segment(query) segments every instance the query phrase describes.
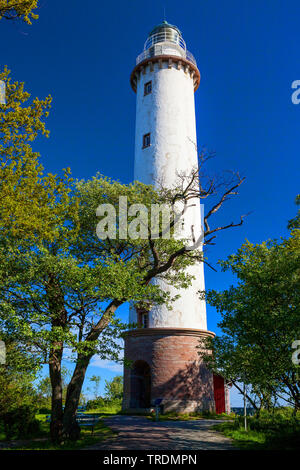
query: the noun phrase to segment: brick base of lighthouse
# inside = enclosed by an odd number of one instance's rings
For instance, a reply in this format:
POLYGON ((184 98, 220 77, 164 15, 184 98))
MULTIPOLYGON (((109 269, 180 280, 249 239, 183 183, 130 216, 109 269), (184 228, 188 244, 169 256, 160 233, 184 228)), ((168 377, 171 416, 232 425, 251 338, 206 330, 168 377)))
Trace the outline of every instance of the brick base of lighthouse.
POLYGON ((131 361, 131 367, 124 367, 124 392, 123 409, 132 411, 146 409, 152 407, 157 399, 162 399, 163 412, 175 411, 181 413, 186 412, 215 411, 214 390, 214 380, 212 372, 207 369, 199 357, 199 346, 201 338, 215 335, 210 332, 202 330, 179 328, 146 328, 133 330, 127 333, 125 339, 125 358, 131 361))

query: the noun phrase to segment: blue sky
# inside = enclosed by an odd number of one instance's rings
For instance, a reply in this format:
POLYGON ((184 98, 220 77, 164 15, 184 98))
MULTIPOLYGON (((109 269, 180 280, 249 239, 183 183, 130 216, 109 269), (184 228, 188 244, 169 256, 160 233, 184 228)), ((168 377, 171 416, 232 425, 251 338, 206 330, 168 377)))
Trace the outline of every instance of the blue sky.
MULTIPOLYGON (((0 35, 1 47, 1 66, 7 64, 17 80, 24 81, 32 95, 42 97, 50 93, 53 97, 53 106, 48 122, 51 135, 49 139, 41 139, 36 143, 43 163, 48 171, 59 173, 61 168, 70 166, 75 178, 89 178, 98 171, 126 183, 133 179, 133 168, 135 116, 135 95, 129 86, 129 77, 149 31, 163 19, 164 5, 167 20, 179 27, 190 51, 194 54, 202 76, 200 86, 196 94, 196 112, 198 143, 216 152, 216 158, 209 163, 208 170, 214 173, 220 173, 225 170, 238 170, 247 177, 238 198, 227 203, 216 219, 216 224, 238 220, 240 214, 251 212, 244 225, 219 235, 216 246, 209 249, 207 255, 210 263, 216 266, 217 259, 224 259, 238 248, 246 238, 253 242, 257 242, 286 235, 286 223, 295 213, 294 199, 299 190, 300 105, 291 104, 292 82, 300 78, 300 64, 299 55, 300 33, 299 23, 300 5, 298 1, 260 0, 219 0, 182 2, 177 0, 142 2, 137 0, 106 2, 92 0, 84 4, 80 1, 41 0, 40 19, 30 27, 19 23, 1 21, 0 35)), ((234 280, 230 275, 206 269, 206 288, 225 289, 234 280)), ((99 362, 90 367, 88 375, 101 374, 103 389, 104 380, 120 373, 117 366, 99 362)), ((208 328, 218 333, 218 317, 214 309, 208 307, 208 328)), ((123 307, 120 313, 125 319, 128 309, 123 307)), ((234 393, 232 403, 236 405, 239 401, 234 393)))

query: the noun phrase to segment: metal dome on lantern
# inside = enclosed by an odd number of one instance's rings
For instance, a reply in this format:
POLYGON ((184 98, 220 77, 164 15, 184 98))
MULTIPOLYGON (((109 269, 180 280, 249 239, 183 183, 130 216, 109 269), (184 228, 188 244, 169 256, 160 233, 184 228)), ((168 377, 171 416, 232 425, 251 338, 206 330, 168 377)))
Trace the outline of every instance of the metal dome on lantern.
POLYGON ((182 57, 196 65, 196 61, 193 55, 186 48, 186 44, 179 29, 175 26, 170 24, 166 21, 158 25, 150 32, 146 41, 145 42, 143 52, 136 58, 136 65, 148 58, 161 55, 174 55, 182 57))

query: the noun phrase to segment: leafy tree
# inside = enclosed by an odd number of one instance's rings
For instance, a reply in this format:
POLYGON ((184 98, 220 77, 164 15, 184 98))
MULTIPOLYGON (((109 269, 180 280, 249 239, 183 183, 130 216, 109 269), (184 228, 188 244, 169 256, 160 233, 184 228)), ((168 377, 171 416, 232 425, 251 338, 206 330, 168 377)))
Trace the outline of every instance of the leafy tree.
POLYGON ((0 19, 4 18, 8 20, 20 19, 28 24, 32 24, 30 20, 34 20, 38 19, 38 15, 32 11, 37 8, 38 4, 38 0, 0 0, 0 19))
MULTIPOLYGON (((0 231, 24 238, 41 237, 49 240, 54 236, 55 228, 59 223, 59 219, 69 203, 69 185, 71 181, 69 169, 65 170, 63 179, 50 173, 45 176, 44 171, 38 160, 39 154, 32 149, 32 144, 38 136, 43 135, 48 137, 49 133, 45 125, 45 120, 48 116, 51 104, 51 97, 49 96, 42 100, 35 98, 31 100, 30 95, 24 88, 24 83, 12 81, 9 70, 5 68, 0 74, 0 79, 6 83, 6 104, 0 104, 0 231)), ((62 215, 61 222, 62 224, 65 216, 62 215)))
MULTIPOLYGON (((6 329, 15 329, 18 335, 32 348, 32 352, 48 363, 52 390, 52 409, 51 432, 53 440, 60 439, 62 433, 68 437, 76 437, 78 432, 75 417, 86 370, 92 356, 97 353, 103 358, 118 359, 120 346, 116 340, 124 327, 115 317, 116 307, 129 300, 152 300, 163 301, 164 297, 156 286, 141 282, 147 271, 141 269, 133 251, 138 249, 138 240, 131 243, 125 242, 122 251, 118 242, 111 248, 108 241, 100 243, 95 234, 96 219, 94 207, 88 214, 91 202, 83 197, 81 206, 71 205, 66 213, 65 223, 58 226, 55 239, 50 243, 46 240, 33 243, 20 241, 12 236, 0 238, 1 278, 0 298, 2 311, 1 315, 6 329), (68 387, 64 413, 62 409, 63 393, 61 367, 64 349, 72 353, 76 364, 74 373, 68 387), (81 224, 81 229, 79 234, 75 225, 79 216, 81 224)), ((127 193, 131 200, 151 200, 146 191, 146 197, 142 195, 140 185, 124 186, 101 179, 92 181, 97 205, 118 194, 120 190, 127 193)), ((179 284, 183 276, 178 275, 177 283, 179 284)), ((87 197, 93 196, 89 190, 87 197)))
MULTIPOLYGON (((70 170, 65 170, 65 176, 61 178, 51 174, 44 175, 43 168, 38 161, 39 154, 32 149, 32 142, 40 135, 48 136, 48 132, 45 126, 45 119, 48 115, 51 103, 51 96, 42 101, 37 98, 30 100, 30 94, 24 90, 24 84, 12 81, 9 70, 4 69, 0 77, 6 84, 6 105, 0 105, 0 235, 1 239, 0 258, 5 260, 6 254, 6 247, 10 244, 10 255, 12 259, 22 255, 27 249, 34 250, 34 243, 50 243, 61 224, 65 222, 66 214, 72 206, 70 195, 72 179, 68 176, 70 170), (15 240, 16 244, 8 242, 15 240)), ((9 318, 4 333, 17 340, 25 337, 9 318)), ((8 304, 4 304, 1 309, 9 317, 8 304)), ((10 275, 11 271, 3 270, 1 275, 3 279, 10 275)))
POLYGON ((89 380, 94 384, 94 398, 96 399, 98 396, 99 387, 100 381, 101 380, 100 376, 93 375, 89 380))
MULTIPOLYGON (((300 228, 293 228, 290 235, 287 239, 269 241, 254 245, 247 241, 236 253, 220 264, 223 270, 230 270, 238 277, 238 284, 222 292, 212 290, 206 293, 207 301, 221 313, 222 317, 219 325, 224 333, 205 344, 213 351, 212 355, 203 354, 208 365, 213 369, 220 372, 227 379, 237 385, 239 380, 252 385, 252 389, 261 399, 261 403, 268 407, 275 399, 284 398, 298 410, 300 409, 300 383, 297 377, 297 367, 292 361, 292 343, 300 337, 300 228)), ((296 227, 297 218, 290 222, 290 227, 296 227)))
POLYGON ((105 397, 110 401, 122 400, 123 396, 123 376, 119 375, 120 376, 116 376, 110 381, 105 380, 105 397))
POLYGON ((5 435, 9 439, 14 435, 18 436, 24 434, 37 424, 35 421, 34 416, 37 409, 38 396, 34 388, 33 382, 36 378, 39 368, 39 364, 31 354, 26 345, 11 339, 10 336, 1 332, 1 338, 4 342, 6 346, 6 363, 0 365, 0 419, 4 424, 5 435))
MULTIPOLYGON (((40 399, 39 399, 41 406, 49 408, 51 408, 51 400, 52 392, 51 381, 49 376, 44 376, 39 382, 37 386, 37 391, 39 395, 40 399)), ((70 374, 69 370, 64 367, 63 366, 61 370, 62 380, 62 390, 63 400, 65 400, 67 389, 68 379, 70 374)))
POLYGON ((100 396, 99 396, 92 400, 88 400, 86 405, 86 409, 89 410, 96 409, 100 409, 106 406, 107 404, 105 400, 105 399, 100 396))
MULTIPOLYGON (((119 360, 120 343, 119 339, 125 327, 117 318, 116 313, 119 306, 130 301, 137 303, 166 303, 171 305, 172 297, 151 280, 158 277, 180 288, 189 286, 192 278, 184 271, 187 266, 203 261, 202 250, 189 251, 183 240, 157 238, 153 240, 149 234, 145 239, 140 236, 124 240, 119 234, 120 225, 116 225, 116 238, 98 239, 95 232, 99 219, 95 216, 98 205, 110 203, 117 209, 120 195, 127 197, 128 205, 142 202, 148 209, 152 203, 183 201, 185 205, 191 198, 208 196, 214 187, 211 183, 206 193, 204 187, 196 189, 197 180, 195 171, 183 186, 183 181, 174 189, 157 191, 140 183, 124 185, 99 176, 87 182, 81 181, 74 187, 63 189, 56 199, 59 214, 51 227, 51 236, 41 231, 36 239, 21 240, 11 232, 0 238, 0 319, 6 329, 14 328, 20 337, 41 360, 48 363, 52 391, 51 436, 55 442, 66 438, 77 439, 80 431, 76 421, 76 413, 87 368, 92 357, 97 353, 103 359, 119 360), (62 360, 66 351, 75 363, 75 368, 67 389, 65 407, 63 411, 62 360)), ((206 236, 212 238, 211 234, 222 228, 210 229, 207 224, 206 236)), ((229 186, 222 197, 222 203, 232 192, 229 186)), ((243 181, 239 178, 234 187, 238 187, 243 181)), ((217 204, 207 217, 217 210, 217 204)))

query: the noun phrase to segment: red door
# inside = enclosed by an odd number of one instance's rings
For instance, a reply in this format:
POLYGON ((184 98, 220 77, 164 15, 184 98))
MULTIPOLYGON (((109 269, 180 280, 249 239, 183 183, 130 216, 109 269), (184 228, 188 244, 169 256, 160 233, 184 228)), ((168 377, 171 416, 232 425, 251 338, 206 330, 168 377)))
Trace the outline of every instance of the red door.
POLYGON ((218 375, 213 374, 215 375, 213 376, 214 382, 214 396, 216 411, 217 414, 225 413, 225 395, 224 378, 218 375))

